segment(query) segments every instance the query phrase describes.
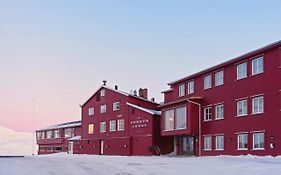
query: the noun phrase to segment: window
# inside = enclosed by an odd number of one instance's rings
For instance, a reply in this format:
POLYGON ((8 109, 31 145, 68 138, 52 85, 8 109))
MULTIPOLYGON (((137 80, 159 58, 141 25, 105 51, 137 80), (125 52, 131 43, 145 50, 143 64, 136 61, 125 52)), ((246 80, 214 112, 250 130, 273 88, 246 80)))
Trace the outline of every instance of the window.
POLYGON ((247 77, 247 62, 237 65, 237 80, 239 80, 247 77))
POLYGON ((44 139, 45 139, 45 132, 41 132, 41 138, 44 139))
POLYGON ((106 122, 100 122, 100 133, 102 133, 106 132, 106 122))
POLYGON ((248 134, 238 134, 237 136, 238 150, 247 150, 248 148, 248 134))
POLYGON ((116 120, 111 120, 110 123, 110 131, 113 132, 111 131, 116 131, 116 120))
POLYGON ((88 109, 88 112, 89 116, 94 115, 94 107, 92 107, 88 109))
POLYGON ((216 112, 215 110, 216 115, 216 119, 223 119, 224 117, 224 105, 222 104, 218 105, 215 107, 216 112))
POLYGON ((174 128, 174 110, 169 110, 164 112, 165 122, 165 130, 170 131, 168 130, 173 130, 174 128))
POLYGON ((222 71, 220 71, 216 73, 215 76, 215 86, 223 85, 224 83, 224 72, 222 71))
POLYGON ((265 146, 264 141, 264 133, 253 133, 253 149, 255 150, 264 149, 264 144, 265 146))
POLYGON ((113 105, 113 111, 118 111, 120 108, 120 102, 114 102, 113 105))
POLYGON ((216 150, 224 150, 224 136, 222 135, 218 136, 215 137, 216 141, 216 150))
POLYGON ((54 138, 60 138, 60 130, 54 130, 54 138))
POLYGON ((48 131, 46 132, 47 138, 48 139, 49 139, 53 138, 53 131, 48 131))
POLYGON ((125 120, 123 119, 119 119, 117 125, 118 125, 117 128, 118 131, 124 131, 125 129, 125 120))
POLYGON ((204 108, 204 121, 208 121, 212 120, 212 107, 206 107, 208 108, 204 108))
POLYGON ((100 109, 100 113, 106 113, 106 107, 108 106, 104 105, 101 105, 100 109))
POLYGON ((179 84, 179 97, 181 97, 185 95, 185 84, 181 84, 180 86, 179 84))
POLYGON ((105 96, 105 89, 102 89, 100 92, 100 96, 103 97, 105 96))
POLYGON ((206 89, 210 89, 212 86, 212 76, 210 75, 208 75, 204 77, 204 87, 205 91, 206 89))
POLYGON ((258 97, 256 97, 252 99, 252 113, 255 114, 263 113, 264 111, 264 97, 262 96, 258 97))
POLYGON ((89 124, 88 127, 88 134, 93 134, 94 132, 94 124, 89 124))
POLYGON ((258 74, 263 73, 264 69, 264 64, 263 57, 258 57, 260 58, 257 58, 253 60, 252 61, 252 75, 254 75, 258 74))
POLYGON ((66 128, 64 131, 64 136, 65 138, 69 138, 74 136, 74 128, 66 128))
POLYGON ((210 136, 205 136, 204 139, 204 149, 205 151, 212 150, 212 137, 210 136))
POLYGON ((237 116, 243 116, 247 115, 247 100, 240 100, 242 101, 238 101, 237 104, 237 116))
POLYGON ((176 111, 176 129, 186 129, 186 107, 180 107, 182 108, 177 108, 176 111))
POLYGON ((37 132, 36 135, 37 140, 41 140, 42 138, 42 132, 37 132))
POLYGON ((190 81, 189 83, 188 81, 188 94, 190 94, 194 93, 194 81, 190 81))

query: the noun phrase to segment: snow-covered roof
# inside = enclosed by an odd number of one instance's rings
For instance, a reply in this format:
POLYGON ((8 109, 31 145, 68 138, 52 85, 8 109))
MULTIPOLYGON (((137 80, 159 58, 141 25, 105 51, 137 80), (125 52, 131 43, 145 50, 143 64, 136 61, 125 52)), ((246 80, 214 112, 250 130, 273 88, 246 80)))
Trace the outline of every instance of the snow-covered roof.
POLYGON ((157 102, 151 101, 145 98, 138 96, 136 96, 132 94, 119 90, 117 90, 113 88, 103 85, 104 86, 99 87, 93 94, 92 96, 91 94, 91 97, 87 99, 83 104, 82 102, 82 106, 83 106, 99 91, 100 91, 101 88, 109 89, 110 90, 117 93, 121 94, 125 96, 129 96, 140 99, 141 100, 156 104, 158 104, 157 102))
POLYGON ((76 141, 81 140, 81 136, 75 136, 69 139, 67 140, 70 141, 76 141))
POLYGON ((76 127, 81 126, 81 121, 74 121, 72 122, 68 122, 54 125, 41 129, 35 131, 43 131, 57 129, 68 128, 72 127, 76 127))
POLYGON ((126 103, 127 105, 140 110, 148 113, 154 115, 161 115, 161 111, 153 110, 138 106, 134 104, 128 103, 129 102, 126 103))

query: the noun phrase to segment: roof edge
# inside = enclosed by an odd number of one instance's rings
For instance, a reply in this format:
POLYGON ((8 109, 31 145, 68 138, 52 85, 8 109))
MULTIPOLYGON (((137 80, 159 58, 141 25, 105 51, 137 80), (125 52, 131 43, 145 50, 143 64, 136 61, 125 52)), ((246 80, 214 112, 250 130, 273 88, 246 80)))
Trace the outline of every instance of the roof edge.
POLYGON ((281 46, 281 40, 278 41, 270 44, 269 44, 255 50, 248 52, 237 57, 235 57, 229 60, 224 62, 208 68, 198 72, 182 78, 170 82, 166 84, 171 85, 172 85, 180 82, 194 77, 200 75, 218 68, 228 64, 230 64, 246 57, 257 54, 260 52, 265 52, 263 51, 269 50, 275 47, 280 46, 281 46))

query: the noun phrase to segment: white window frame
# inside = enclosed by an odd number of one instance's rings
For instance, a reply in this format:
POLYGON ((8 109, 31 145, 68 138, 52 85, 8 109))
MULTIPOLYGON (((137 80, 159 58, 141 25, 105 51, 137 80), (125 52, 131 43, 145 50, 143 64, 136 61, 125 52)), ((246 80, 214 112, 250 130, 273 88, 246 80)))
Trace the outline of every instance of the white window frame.
POLYGON ((61 137, 60 132, 60 130, 56 129, 58 130, 54 130, 54 138, 60 138, 61 137))
POLYGON ((204 136, 204 151, 211 151, 212 149, 212 136, 204 136))
POLYGON ((120 103, 121 102, 117 101, 113 103, 113 111, 119 111, 120 109, 120 103))
POLYGON ((100 113, 103 113, 101 114, 106 113, 107 109, 107 105, 105 104, 103 105, 101 105, 100 108, 100 113))
POLYGON ((211 74, 204 76, 204 90, 206 90, 212 88, 212 74, 211 74))
POLYGON ((204 110, 204 121, 211 121, 212 119, 212 108, 210 105, 209 107, 205 107, 204 110))
POLYGON ((185 84, 180 84, 179 87, 179 97, 181 97, 185 96, 185 84))
POLYGON ((224 149, 224 135, 217 135, 215 136, 216 146, 216 150, 219 151, 223 151, 224 149))
POLYGON ((259 114, 264 113, 264 96, 259 96, 257 97, 253 97, 252 100, 252 114, 259 114))
POLYGON ((248 133, 240 133, 238 134, 237 135, 237 150, 248 150, 248 133), (241 141, 241 145, 245 145, 246 143, 245 149, 244 147, 240 147, 240 143, 241 141), (246 140, 243 140, 244 139, 246 140))
POLYGON ((94 108, 95 107, 90 107, 88 110, 88 115, 90 116, 94 115, 95 112, 93 111, 95 111, 94 108))
POLYGON ((237 67, 237 80, 241 80, 242 79, 247 78, 248 75, 247 71, 248 73, 247 69, 248 71, 247 64, 248 66, 247 62, 243 62, 245 63, 238 64, 237 67), (243 76, 240 75, 240 74, 243 70, 243 75, 242 73, 243 76), (245 71, 244 69, 240 71, 241 68, 245 68, 245 71))
POLYGON ((224 104, 218 104, 220 105, 216 105, 215 108, 215 119, 218 120, 224 119, 224 104))
POLYGON ((106 123, 107 122, 103 121, 101 122, 100 123, 100 133, 105 133, 106 131, 106 123))
MULTIPOLYGON (((253 150, 265 150, 265 133, 263 132, 254 132, 253 135, 253 150), (258 141, 263 141, 263 147, 254 147, 256 146, 255 142, 257 138, 258 138, 258 141), (263 135, 263 140, 259 140, 261 139, 260 136, 260 135, 263 135), (256 137, 254 136, 257 135, 258 137, 256 137)), ((259 142, 258 144, 260 144, 259 142)))
POLYGON ((187 90, 188 95, 189 94, 193 94, 195 89, 195 83, 193 79, 191 82, 190 80, 187 84, 188 89, 187 90))
POLYGON ((117 127, 117 123, 116 120, 110 120, 110 132, 116 131, 117 127))
POLYGON ((124 131, 125 129, 125 119, 118 119, 117 122, 117 130, 120 131, 124 131))
POLYGON ((262 57, 258 57, 260 58, 256 58, 252 60, 252 75, 256 75, 260 74, 264 72, 264 58, 262 57))
POLYGON ((237 106, 236 104, 237 108, 236 106, 237 110, 237 117, 245 116, 248 115, 248 100, 246 99, 241 100, 237 101, 237 106), (240 107, 242 107, 242 112, 240 115, 240 107), (244 103, 246 103, 246 106, 244 106, 244 103), (244 107, 246 108, 243 108, 244 107))
POLYGON ((215 73, 215 86, 220 86, 224 84, 224 71, 222 70, 215 73))
POLYGON ((102 89, 100 92, 100 96, 103 97, 105 96, 105 89, 102 89))

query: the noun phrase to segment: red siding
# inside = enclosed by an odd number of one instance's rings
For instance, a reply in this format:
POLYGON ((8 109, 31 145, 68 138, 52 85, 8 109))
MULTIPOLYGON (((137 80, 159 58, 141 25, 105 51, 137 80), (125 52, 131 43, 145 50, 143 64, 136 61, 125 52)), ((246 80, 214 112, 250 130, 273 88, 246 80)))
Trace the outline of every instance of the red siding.
MULTIPOLYGON (((178 86, 183 83, 187 83, 188 79, 184 79, 184 82, 178 82, 171 85, 172 92, 167 93, 167 99, 165 96, 166 103, 189 97, 203 97, 202 106, 212 105, 212 121, 204 122, 202 122, 202 135, 206 135, 211 134, 213 137, 213 151, 202 151, 203 155, 218 155, 222 154, 235 155, 244 154, 267 155, 281 155, 281 147, 277 146, 273 149, 269 148, 270 143, 274 143, 276 145, 281 145, 279 126, 281 122, 280 113, 280 93, 278 93, 281 88, 280 79, 281 81, 280 56, 280 51, 279 46, 265 51, 261 53, 256 53, 257 56, 263 54, 264 58, 264 73, 252 76, 252 60, 255 56, 247 57, 239 59, 237 63, 226 64, 210 72, 204 72, 204 74, 199 74, 194 77, 190 77, 195 80, 195 92, 194 94, 179 98, 178 95, 178 86), (235 133, 240 132, 246 132, 259 131, 264 129, 265 133, 265 151, 256 151, 252 150, 252 134, 249 134, 249 151, 237 151, 237 137, 235 133), (213 87, 215 79, 214 75, 216 71, 222 69, 224 70, 224 84, 207 90, 203 90, 204 88, 203 76, 212 73, 213 87), (265 113, 257 115, 252 115, 252 97, 263 93, 264 97, 264 103, 265 113), (242 117, 236 117, 236 99, 243 98, 248 98, 248 109, 249 115, 242 117), (236 80, 236 65, 247 60, 248 66, 248 77, 241 80, 236 80), (225 139, 225 151, 214 151, 215 144, 214 135, 224 133, 225 139), (224 103, 224 120, 215 120, 215 104, 219 103, 224 103)), ((188 115, 188 121, 195 119, 196 112, 193 110, 197 108, 194 105, 194 109, 189 108, 188 112, 193 113, 194 117, 188 115)), ((183 134, 182 131, 174 131, 169 133, 169 135, 191 134, 186 130, 183 134)), ((196 131, 196 122, 193 122, 194 131, 196 131)), ((164 125, 164 118, 162 113, 162 128, 164 125)), ((163 111, 172 106, 168 106, 161 109, 163 111)), ((203 121, 203 109, 202 111, 201 120, 203 121)), ((162 131, 162 135, 166 135, 168 134, 162 131)))
POLYGON ((101 154, 101 141, 103 141, 103 154, 110 155, 149 155, 158 154, 154 151, 156 146, 162 149, 159 124, 160 126, 160 117, 130 106, 126 103, 129 103, 146 108, 156 110, 157 108, 157 104, 141 98, 122 94, 107 88, 103 87, 90 99, 82 107, 82 139, 89 140, 82 142, 83 148, 82 152, 88 154, 101 154), (110 131, 109 129, 111 120, 117 120, 120 119, 125 119, 125 131, 110 131), (106 121, 106 133, 100 133, 100 121, 106 121), (96 95, 103 89, 106 91, 105 96, 100 98, 100 101, 96 101, 96 95), (120 101, 120 111, 113 111, 113 102, 120 101), (88 124, 94 124, 94 134, 88 134, 88 124), (107 104, 107 111, 103 114, 100 113, 100 106, 103 104, 107 104), (88 115, 88 109, 91 107, 95 107, 95 113, 92 117, 88 115), (95 147, 89 143, 94 140, 99 140, 95 142, 95 147), (136 144, 137 141, 140 144, 136 144))

